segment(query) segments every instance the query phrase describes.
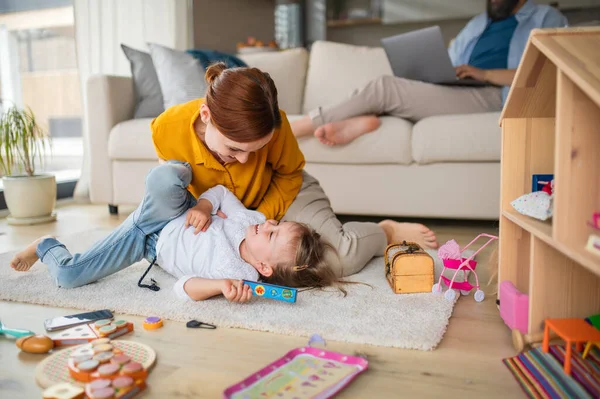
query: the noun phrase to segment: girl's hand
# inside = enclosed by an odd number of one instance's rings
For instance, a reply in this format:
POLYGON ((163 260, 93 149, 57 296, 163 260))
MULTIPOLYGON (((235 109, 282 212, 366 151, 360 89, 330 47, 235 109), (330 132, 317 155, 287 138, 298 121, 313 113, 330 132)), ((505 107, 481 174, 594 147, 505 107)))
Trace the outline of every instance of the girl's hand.
POLYGON ((243 280, 238 280, 224 279, 223 281, 222 292, 226 299, 231 302, 238 303, 244 303, 249 302, 252 297, 252 291, 248 285, 243 284, 243 280))
POLYGON ((210 225, 212 220, 211 218, 212 206, 211 202, 205 199, 200 199, 196 205, 188 210, 186 216, 185 229, 192 225, 195 229, 194 234, 198 234, 200 231, 205 232, 210 225))

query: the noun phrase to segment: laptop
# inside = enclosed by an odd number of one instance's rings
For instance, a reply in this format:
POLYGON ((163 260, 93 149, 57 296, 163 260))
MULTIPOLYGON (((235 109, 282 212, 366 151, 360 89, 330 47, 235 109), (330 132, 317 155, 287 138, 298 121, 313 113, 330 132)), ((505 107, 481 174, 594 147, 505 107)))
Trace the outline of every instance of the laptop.
POLYGON ((427 28, 413 31, 381 39, 382 44, 395 76, 420 81, 444 85, 465 86, 486 86, 490 84, 470 78, 460 79, 456 77, 455 69, 452 64, 439 25, 427 28))

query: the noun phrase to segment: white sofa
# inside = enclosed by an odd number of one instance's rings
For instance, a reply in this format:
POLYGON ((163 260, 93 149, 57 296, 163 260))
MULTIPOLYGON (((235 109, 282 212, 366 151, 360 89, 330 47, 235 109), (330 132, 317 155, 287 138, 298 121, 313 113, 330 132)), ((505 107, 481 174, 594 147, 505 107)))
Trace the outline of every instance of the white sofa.
MULTIPOLYGON (((430 117, 415 124, 399 118, 384 116, 379 130, 363 136, 348 145, 331 148, 323 145, 313 138, 301 139, 300 146, 307 161, 306 170, 318 179, 331 200, 333 208, 337 214, 472 219, 497 219, 499 210, 500 148, 501 131, 498 124, 499 113, 486 113, 430 117)), ((132 78, 98 75, 90 78, 87 85, 90 156, 90 201, 114 206, 139 203, 143 195, 145 174, 158 163, 151 140, 150 119, 133 119, 134 97, 132 78)), ((381 75, 393 75, 383 49, 362 47, 329 42, 316 42, 309 53, 303 49, 240 56, 246 63, 270 73, 278 88, 280 107, 292 120, 316 107, 334 104, 349 96, 352 91, 381 75)))

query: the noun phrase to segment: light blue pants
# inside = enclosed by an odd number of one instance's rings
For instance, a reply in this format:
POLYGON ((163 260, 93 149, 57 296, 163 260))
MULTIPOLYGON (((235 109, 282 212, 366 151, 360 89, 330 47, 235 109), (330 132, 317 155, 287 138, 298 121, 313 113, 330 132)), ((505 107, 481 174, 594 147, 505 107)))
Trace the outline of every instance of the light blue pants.
POLYGON ((178 217, 196 204, 196 200, 187 189, 192 177, 190 164, 174 161, 170 161, 151 170, 146 178, 146 188, 144 198, 139 206, 121 225, 105 238, 95 244, 84 253, 72 255, 64 244, 53 238, 44 239, 38 244, 36 252, 42 262, 46 264, 57 285, 64 288, 72 288, 84 285, 115 273, 143 259, 154 261, 156 256, 156 243, 160 232, 168 222, 178 217))

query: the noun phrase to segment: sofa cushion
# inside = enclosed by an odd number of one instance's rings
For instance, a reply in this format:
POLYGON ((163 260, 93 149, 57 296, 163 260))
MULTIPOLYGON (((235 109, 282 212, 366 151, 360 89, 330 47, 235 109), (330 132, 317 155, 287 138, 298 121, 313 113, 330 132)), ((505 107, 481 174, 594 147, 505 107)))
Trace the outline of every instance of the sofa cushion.
MULTIPOLYGON (((412 163, 411 149, 410 145, 412 124, 404 119, 385 116, 380 118, 381 124, 378 129, 368 134, 363 135, 347 145, 343 145, 330 147, 323 144, 313 137, 299 139, 299 144, 307 162, 333 164, 400 164, 407 165, 412 163)), ((292 121, 300 116, 287 116, 292 121)))
POLYGON ((302 112, 301 108, 305 85, 308 60, 308 52, 303 48, 299 48, 276 52, 272 52, 237 55, 250 66, 258 68, 265 72, 269 73, 277 88, 278 94, 278 104, 281 110, 289 114, 298 114, 302 112))
POLYGON ((153 144, 150 126, 152 118, 139 119, 127 120, 116 125, 110 132, 108 143, 108 155, 110 159, 133 160, 158 160, 153 144))
POLYGON ((420 164, 428 164, 440 162, 491 162, 500 160, 501 137, 501 129, 499 125, 500 112, 496 112, 475 114, 435 116, 423 119, 414 125, 412 136, 412 154, 414 161, 420 164))
POLYGON ((393 75, 391 67, 383 48, 375 48, 322 41, 316 41, 311 49, 303 107, 302 113, 306 114, 311 110, 319 106, 326 106, 335 104, 347 98, 356 89, 363 87, 370 81, 382 75, 393 75))

